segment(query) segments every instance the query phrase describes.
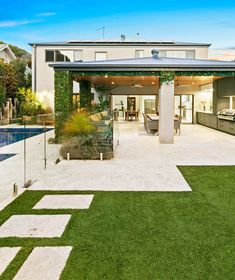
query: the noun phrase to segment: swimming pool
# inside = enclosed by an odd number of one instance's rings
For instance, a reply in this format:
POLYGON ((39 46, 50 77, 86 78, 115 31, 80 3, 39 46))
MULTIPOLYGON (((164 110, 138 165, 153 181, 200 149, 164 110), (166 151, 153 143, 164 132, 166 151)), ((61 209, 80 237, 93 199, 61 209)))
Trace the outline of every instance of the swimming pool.
MULTIPOLYGON (((29 138, 33 136, 35 136, 44 132, 44 129, 42 128, 25 128, 27 129, 21 128, 0 128, 0 147, 1 147, 17 142, 24 140, 25 138, 29 138)), ((52 130, 52 128, 46 128, 46 131, 48 131, 52 130)))

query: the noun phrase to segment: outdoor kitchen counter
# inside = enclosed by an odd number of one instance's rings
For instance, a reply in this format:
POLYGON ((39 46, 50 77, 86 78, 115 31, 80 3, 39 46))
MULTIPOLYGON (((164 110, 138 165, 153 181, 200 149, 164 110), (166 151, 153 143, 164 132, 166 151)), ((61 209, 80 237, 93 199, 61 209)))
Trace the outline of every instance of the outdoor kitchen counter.
POLYGON ((218 119, 217 116, 209 112, 198 112, 196 113, 197 117, 197 123, 208 127, 222 131, 230 134, 235 135, 235 123, 234 121, 218 119))

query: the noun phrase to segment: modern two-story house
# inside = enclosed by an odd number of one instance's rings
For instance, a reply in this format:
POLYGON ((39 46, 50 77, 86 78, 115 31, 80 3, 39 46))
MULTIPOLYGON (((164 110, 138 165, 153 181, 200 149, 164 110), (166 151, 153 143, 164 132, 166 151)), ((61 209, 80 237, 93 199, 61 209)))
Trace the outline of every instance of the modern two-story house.
MULTIPOLYGON (((151 53, 153 49, 158 49, 160 57, 169 57, 187 59, 208 59, 208 50, 210 44, 167 41, 154 41, 132 40, 127 40, 123 34, 119 40, 83 41, 52 42, 44 43, 31 43, 32 49, 32 89, 40 95, 43 101, 52 107, 54 107, 54 75, 53 70, 48 64, 53 63, 84 61, 100 61, 118 59, 138 58, 147 57, 151 57, 151 53)), ((149 96, 149 98, 138 100, 138 107, 149 106, 154 106, 154 92, 149 92, 143 89, 143 96, 149 96)), ((120 97, 122 93, 127 96, 127 92, 120 91, 119 93, 116 92, 115 96, 120 95, 116 99, 114 96, 113 104, 124 104, 126 107, 126 97, 120 97)), ((79 89, 74 81, 74 90, 76 94, 79 89)), ((128 94, 134 94, 134 90, 128 94)))
MULTIPOLYGON (((43 101, 54 108, 54 100, 60 100, 60 96, 66 93, 60 90, 64 87, 64 81, 66 81, 68 98, 79 95, 83 96, 80 85, 85 82, 90 92, 98 86, 111 87, 111 109, 119 111, 122 118, 126 118, 123 113, 130 109, 130 101, 138 115, 155 113, 159 110, 161 127, 159 135, 160 143, 173 143, 173 128, 172 124, 174 115, 181 116, 184 123, 193 123, 197 121, 208 126, 235 134, 234 124, 225 128, 221 121, 218 122, 216 114, 220 109, 234 109, 235 84, 235 62, 216 61, 208 60, 208 51, 210 44, 176 42, 172 41, 157 41, 151 42, 138 40, 134 41, 126 40, 123 35, 119 41, 74 41, 58 43, 32 43, 33 53, 33 90, 37 92, 43 101), (162 82, 167 73, 173 74, 170 89, 162 82), (53 79, 58 72, 62 73, 63 81, 53 79), (73 88, 69 83, 73 81, 73 88), (58 92, 53 92, 56 87, 58 92)), ((65 108, 60 104, 60 109, 65 108)), ((94 100, 96 94, 94 90, 94 100)))

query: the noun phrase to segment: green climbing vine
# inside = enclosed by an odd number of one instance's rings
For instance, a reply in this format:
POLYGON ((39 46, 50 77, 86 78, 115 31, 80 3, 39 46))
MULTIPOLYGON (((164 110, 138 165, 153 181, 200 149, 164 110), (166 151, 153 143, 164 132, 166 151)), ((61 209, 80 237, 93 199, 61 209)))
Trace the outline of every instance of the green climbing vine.
POLYGON ((165 72, 167 71, 162 72, 164 71, 160 72, 159 78, 160 80, 160 86, 164 83, 169 84, 173 82, 175 77, 175 72, 171 71, 169 71, 165 72))
POLYGON ((108 72, 100 71, 102 72, 98 71, 90 72, 92 71, 86 72, 82 72, 76 71, 78 72, 72 72, 71 74, 73 78, 77 77, 94 76, 145 76, 160 76, 162 72, 163 73, 167 72, 168 73, 175 73, 175 76, 212 76, 231 77, 235 77, 235 71, 174 71, 176 72, 168 71, 149 71, 145 70, 147 71, 106 71, 108 72))
POLYGON ((73 92, 71 75, 70 75, 69 71, 55 71, 54 78, 55 100, 55 107, 56 119, 55 130, 56 140, 58 141, 59 136, 64 122, 69 116, 72 110, 72 92, 73 92))

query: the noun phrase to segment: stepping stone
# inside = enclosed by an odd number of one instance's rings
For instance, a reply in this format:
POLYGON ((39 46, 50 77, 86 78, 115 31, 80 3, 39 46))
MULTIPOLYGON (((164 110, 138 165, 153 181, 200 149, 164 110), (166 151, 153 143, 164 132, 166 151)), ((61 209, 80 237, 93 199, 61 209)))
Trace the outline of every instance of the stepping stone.
POLYGON ((43 237, 47 238, 56 237, 60 237, 63 233, 68 222, 69 222, 71 215, 12 215, 0 228, 0 237, 37 237, 41 238, 43 237))
POLYGON ((46 195, 32 208, 35 209, 88 209, 93 199, 94 195, 46 195))
POLYGON ((14 258, 21 248, 22 247, 2 247, 4 248, 0 248, 0 275, 4 272, 7 267, 14 258))
POLYGON ((14 278, 13 280, 43 280, 59 280, 62 272, 66 264, 68 258, 72 249, 69 245, 65 247, 37 247, 33 249, 33 250, 14 278))

